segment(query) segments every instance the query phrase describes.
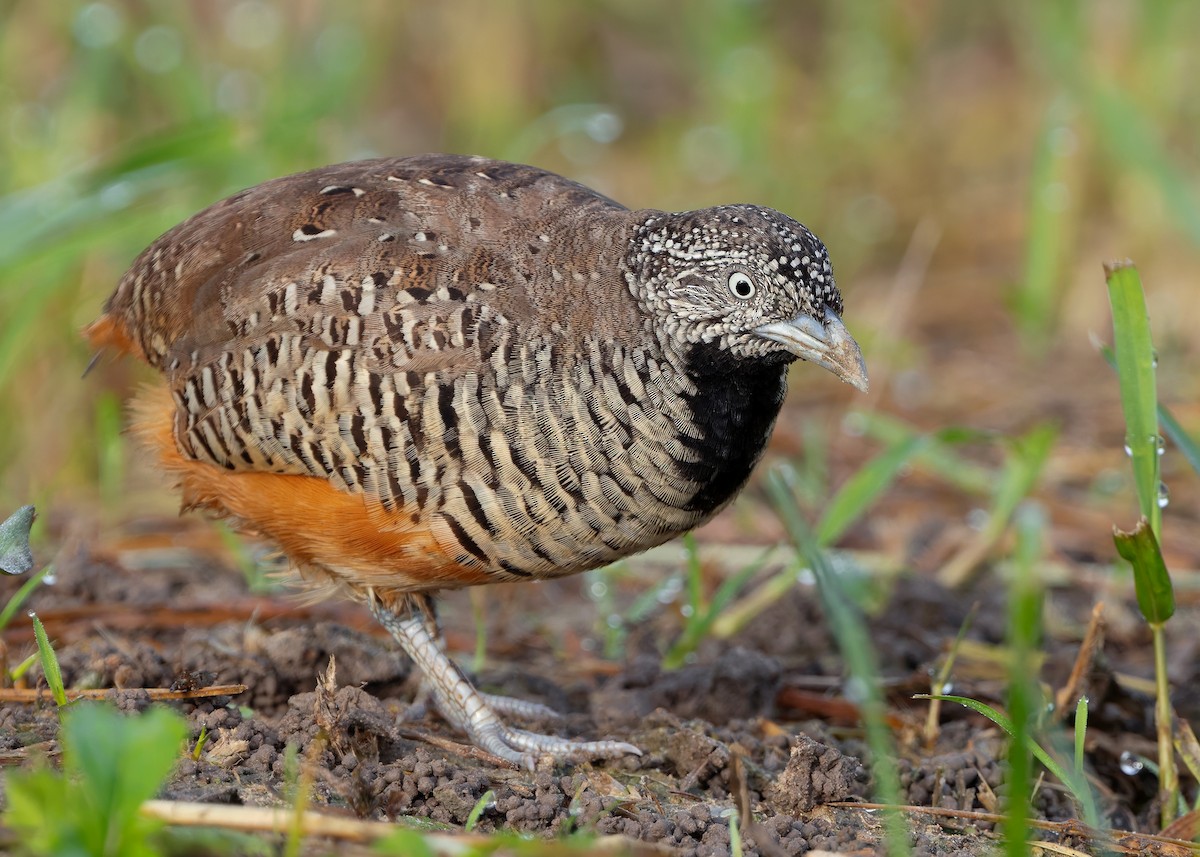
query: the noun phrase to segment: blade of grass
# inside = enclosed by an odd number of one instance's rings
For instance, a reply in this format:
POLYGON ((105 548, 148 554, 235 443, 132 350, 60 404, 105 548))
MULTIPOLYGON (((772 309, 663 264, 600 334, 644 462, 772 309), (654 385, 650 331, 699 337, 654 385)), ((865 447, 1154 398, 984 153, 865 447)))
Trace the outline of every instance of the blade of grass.
POLYGON ((1155 534, 1144 517, 1130 533, 1113 527, 1113 537, 1118 553, 1132 565, 1137 599, 1140 611, 1149 624, 1160 627, 1174 614, 1175 606, 1172 583, 1155 534))
MULTIPOLYGON (((964 491, 975 494, 987 494, 992 488, 995 479, 989 470, 955 453, 950 447, 965 443, 994 440, 994 435, 974 429, 960 428, 946 428, 933 434, 935 442, 920 449, 914 460, 914 465, 923 467, 964 491)), ((880 441, 889 446, 893 446, 921 433, 915 428, 892 416, 876 412, 868 414, 854 414, 862 419, 863 433, 867 436, 880 441)))
MULTIPOLYGON (((898 806, 901 792, 895 753, 886 721, 886 704, 879 690, 879 673, 864 619, 844 591, 840 579, 832 570, 802 516, 782 474, 775 468, 767 477, 767 491, 791 541, 813 570, 826 614, 847 666, 848 673, 862 690, 862 698, 859 702, 865 726, 875 784, 882 803, 898 806)), ((884 818, 888 853, 895 855, 908 854, 910 850, 907 827, 904 817, 896 810, 888 810, 884 818)))
POLYGON ((815 538, 818 545, 824 546, 834 543, 853 523, 857 521, 892 482, 917 453, 929 444, 929 437, 917 435, 905 439, 893 446, 886 449, 855 472, 839 489, 828 503, 815 532, 815 538))
POLYGON ((468 833, 473 831, 483 813, 495 799, 495 792, 489 789, 482 795, 473 807, 468 816, 464 825, 464 831, 468 833))
POLYGON ((1029 808, 1033 795, 1033 771, 1028 747, 1032 741, 1030 732, 1037 715, 1039 693, 1035 685, 1037 673, 1033 657, 1041 637, 1042 591, 1037 581, 1035 564, 1041 553, 1046 523, 1044 512, 1035 504, 1022 505, 1016 515, 1017 546, 1014 559, 1014 578, 1010 589, 1007 633, 1011 656, 1008 667, 1008 706, 1012 718, 1014 739, 1008 753, 1008 801, 1004 831, 1008 853, 1016 857, 1024 857, 1025 842, 1029 833, 1029 808))
MULTIPOLYGON (((1159 402, 1157 406, 1157 416, 1162 429, 1184 456, 1185 459, 1196 473, 1200 475, 1200 442, 1188 434, 1168 407, 1159 402)), ((1116 357, 1111 347, 1100 343, 1099 349, 1102 356, 1111 368, 1117 370, 1116 357)))
POLYGON ((703 639, 713 629, 718 618, 750 580, 764 565, 772 550, 768 549, 757 559, 743 568, 723 582, 714 595, 706 610, 699 616, 693 615, 686 624, 683 632, 667 652, 663 660, 663 669, 676 669, 683 665, 688 654, 692 653, 703 639))
POLYGON ((57 706, 61 708, 67 705, 68 701, 65 692, 61 672, 56 655, 51 645, 41 622, 36 615, 31 615, 39 657, 45 679, 57 706))
POLYGON ((1072 210, 1065 202, 1075 136, 1070 124, 1073 105, 1070 99, 1060 96, 1048 108, 1042 131, 1037 142, 1029 181, 1030 193, 1024 272, 1013 298, 1015 314, 1023 336, 1023 343, 1030 352, 1043 352, 1052 338, 1048 334, 1053 328, 1061 287, 1061 278, 1067 248, 1071 246, 1070 238, 1072 210))
POLYGON ((1084 755, 1089 701, 1087 696, 1081 696, 1077 702, 1074 723, 1074 763, 1076 776, 1083 777, 1084 755))
POLYGON ((1137 494, 1142 516, 1147 519, 1156 538, 1161 537, 1161 509, 1159 505, 1159 459, 1161 440, 1158 427, 1154 353, 1147 310, 1140 277, 1132 261, 1106 263, 1105 270, 1113 320, 1114 346, 1122 406, 1126 423, 1126 450, 1131 457, 1137 494))
POLYGON ((53 570, 53 565, 47 565, 24 583, 10 599, 0 613, 0 632, 4 629, 12 619, 23 604, 33 592, 53 570))
MULTIPOLYGON (((1093 798, 1085 780, 1078 780, 1072 775, 1032 737, 1027 737, 1028 748, 1032 755, 1068 788, 1082 809, 1085 821, 1090 827, 1098 827, 1100 819, 1093 798)), ((965 697, 950 695, 915 694, 913 698, 930 700, 935 699, 957 703, 985 717, 997 725, 1011 737, 1016 737, 1015 725, 1009 716, 999 710, 980 701, 965 697)))
POLYGON ((948 561, 939 573, 939 579, 946 587, 955 588, 964 584, 1007 529, 1009 523, 1019 504, 1032 490, 1043 469, 1057 436, 1057 428, 1048 424, 1041 424, 1023 436, 1009 442, 1004 466, 996 485, 986 526, 978 535, 948 561))

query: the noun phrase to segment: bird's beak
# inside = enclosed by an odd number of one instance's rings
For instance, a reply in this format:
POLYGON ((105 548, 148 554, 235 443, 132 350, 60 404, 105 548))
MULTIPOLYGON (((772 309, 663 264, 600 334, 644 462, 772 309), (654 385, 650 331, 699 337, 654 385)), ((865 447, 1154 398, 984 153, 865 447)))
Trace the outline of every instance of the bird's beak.
POLYGON ((832 372, 843 381, 865 393, 869 387, 866 369, 859 346, 851 336, 837 314, 826 308, 823 324, 809 315, 802 314, 789 321, 775 322, 758 327, 755 331, 758 335, 783 345, 792 353, 801 358, 819 365, 832 372))

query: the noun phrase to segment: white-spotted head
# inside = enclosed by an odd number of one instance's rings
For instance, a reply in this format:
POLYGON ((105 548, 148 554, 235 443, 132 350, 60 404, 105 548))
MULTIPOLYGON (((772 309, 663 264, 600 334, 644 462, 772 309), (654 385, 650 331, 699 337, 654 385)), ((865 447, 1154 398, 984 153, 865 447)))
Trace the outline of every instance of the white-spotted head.
POLYGON ((843 307, 826 248, 805 226, 776 211, 749 205, 732 205, 675 214, 648 212, 636 234, 629 258, 629 286, 642 306, 670 336, 684 344, 715 343, 736 358, 803 359, 819 364, 859 390, 867 390, 867 375, 859 348, 840 320, 843 307))

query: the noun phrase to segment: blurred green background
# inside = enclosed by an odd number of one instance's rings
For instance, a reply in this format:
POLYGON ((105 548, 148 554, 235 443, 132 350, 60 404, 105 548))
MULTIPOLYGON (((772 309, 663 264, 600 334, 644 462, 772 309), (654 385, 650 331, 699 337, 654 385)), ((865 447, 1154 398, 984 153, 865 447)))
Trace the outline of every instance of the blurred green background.
MULTIPOLYGON (((959 0, 697 0, 693 2, 444 0, 438 3, 217 0, 76 3, 5 0, 0 12, 0 509, 31 501, 47 508, 104 499, 107 511, 137 500, 123 474, 132 455, 120 433, 120 399, 144 374, 140 367, 109 361, 81 381, 90 354, 79 337, 134 256, 157 235, 211 201, 280 174, 359 157, 436 151, 468 152, 533 163, 585 182, 633 207, 678 209, 741 201, 771 204, 808 224, 829 244, 847 304, 846 321, 865 344, 878 406, 917 418, 971 420, 928 392, 959 385, 968 410, 1010 366, 1018 377, 1089 351, 1088 333, 1109 326, 1101 260, 1131 255, 1144 272, 1159 347, 1178 367, 1197 357, 1200 254, 1200 101, 1198 97, 1200 5, 1190 0, 972 3, 959 0), (992 373, 967 382, 976 363, 992 373)), ((1176 392, 1196 399, 1195 379, 1176 378, 1176 392)), ((1097 368, 1096 385, 1115 386, 1097 368)))

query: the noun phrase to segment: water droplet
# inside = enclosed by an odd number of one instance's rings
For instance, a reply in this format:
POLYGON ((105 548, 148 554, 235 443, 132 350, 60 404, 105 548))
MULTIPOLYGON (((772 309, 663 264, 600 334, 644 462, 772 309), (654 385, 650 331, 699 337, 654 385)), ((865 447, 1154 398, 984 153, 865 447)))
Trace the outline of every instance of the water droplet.
POLYGON ((938 695, 949 695, 953 693, 954 687, 953 682, 946 682, 941 685, 940 689, 937 691, 938 695))
POLYGON ((604 598, 608 592, 608 587, 606 583, 602 581, 593 581, 589 588, 589 595, 594 599, 598 600, 604 598))
POLYGON ((1127 443, 1124 447, 1124 451, 1127 457, 1132 457, 1133 453, 1131 446, 1127 443))
POLYGON ((607 110, 600 110, 593 114, 585 121, 584 126, 586 133, 595 141, 604 144, 612 143, 619 137, 623 129, 623 122, 617 114, 607 110))
POLYGON ((812 586, 816 584, 816 577, 814 572, 811 568, 805 567, 800 569, 796 573, 796 581, 799 585, 812 586))
POLYGON ((183 54, 183 41, 177 29, 161 25, 150 26, 140 34, 135 42, 134 53, 140 65, 148 71, 159 74, 171 71, 180 64, 183 54))
POLYGON ((1161 435, 1156 435, 1154 441, 1155 447, 1159 456, 1163 456, 1165 452, 1165 440, 1161 435))
POLYGON ((607 626, 612 629, 618 629, 622 627, 622 619, 620 615, 616 614, 611 614, 607 617, 606 622, 607 626))
POLYGON ((864 701, 868 698, 868 688, 865 682, 861 679, 857 677, 849 677, 844 684, 844 695, 849 702, 860 703, 864 701))
POLYGON ((977 507, 971 509, 967 514, 966 519, 968 526, 975 531, 982 531, 987 525, 990 518, 989 512, 985 509, 977 507))
POLYGON ((1160 482, 1158 486, 1157 497, 1157 505, 1161 508, 1167 507, 1169 503, 1169 490, 1167 486, 1164 482, 1160 482))
POLYGON ((27 616, 32 619, 37 618, 37 613, 33 610, 28 610, 27 612, 27 616))
POLYGON ((114 44, 119 38, 124 27, 122 15, 118 10, 106 3, 96 2, 85 6, 77 15, 73 23, 73 31, 76 39, 87 48, 102 48, 114 44))
POLYGON ((693 606, 689 604, 685 604, 680 606, 680 614, 686 618, 690 618, 694 615, 695 611, 693 606))
POLYGON ((841 425, 843 433, 852 437, 857 437, 861 436, 865 433, 867 426, 867 418, 865 414, 857 411, 851 411, 844 416, 841 425))
POLYGON ((678 577, 673 576, 666 581, 656 594, 656 600, 661 604, 669 604, 675 601, 682 589, 682 580, 678 577))
POLYGON ((41 582, 46 586, 54 586, 57 582, 57 574, 55 571, 51 571, 44 575, 41 582))
POLYGON ((1127 775, 1132 776, 1139 774, 1144 769, 1144 764, 1142 760, 1129 751, 1125 751, 1120 755, 1119 764, 1121 771, 1127 775))

